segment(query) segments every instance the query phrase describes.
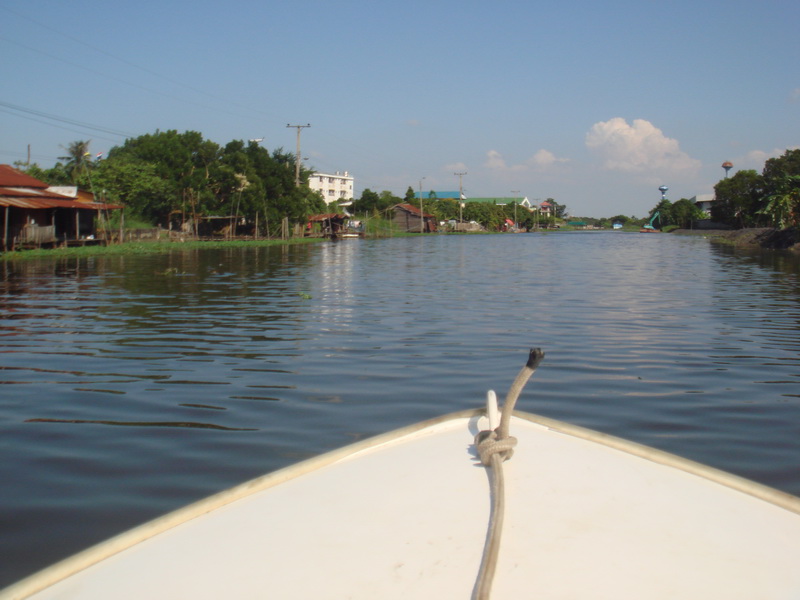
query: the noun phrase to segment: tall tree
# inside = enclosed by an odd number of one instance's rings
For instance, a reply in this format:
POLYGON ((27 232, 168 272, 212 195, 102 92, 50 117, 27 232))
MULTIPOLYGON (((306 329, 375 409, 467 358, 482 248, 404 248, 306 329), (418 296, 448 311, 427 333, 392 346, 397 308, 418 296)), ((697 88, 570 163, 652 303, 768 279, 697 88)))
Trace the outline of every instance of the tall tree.
POLYGON ((174 190, 165 179, 159 176, 154 165, 140 161, 118 160, 103 160, 96 168, 93 175, 97 189, 104 191, 103 195, 109 200, 126 205, 126 214, 130 217, 154 224, 168 226, 168 218, 174 194, 174 190))
POLYGON ((785 176, 792 175, 800 175, 800 149, 792 149, 785 152, 782 156, 768 159, 765 164, 761 175, 768 181, 772 179, 779 179, 785 176))
POLYGON ((732 177, 721 180, 714 187, 716 200, 711 209, 712 219, 739 228, 756 226, 759 222, 759 216, 757 212, 760 207, 760 201, 764 194, 764 178, 754 170, 743 170, 738 172, 732 177))
POLYGON ((703 213, 694 203, 687 199, 683 198, 673 204, 669 212, 670 222, 678 227, 686 229, 691 227, 693 222, 704 217, 703 213))
POLYGON ((353 202, 353 210, 358 213, 365 213, 370 214, 377 210, 381 210, 381 199, 378 193, 375 192, 368 188, 365 188, 362 192, 361 197, 353 202))

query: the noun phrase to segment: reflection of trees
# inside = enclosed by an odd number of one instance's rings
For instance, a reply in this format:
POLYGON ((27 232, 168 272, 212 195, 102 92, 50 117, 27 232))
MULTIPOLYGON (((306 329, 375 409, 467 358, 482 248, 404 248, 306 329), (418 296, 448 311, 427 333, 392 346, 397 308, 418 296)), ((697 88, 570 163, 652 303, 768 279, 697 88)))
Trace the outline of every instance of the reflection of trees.
POLYGON ((223 336, 225 327, 257 327, 258 323, 295 319, 297 313, 285 307, 288 302, 297 302, 303 267, 310 259, 313 250, 307 245, 281 246, 272 247, 179 250, 162 254, 33 260, 0 263, 0 304, 8 318, 47 318, 52 322, 92 318, 113 320, 115 330, 136 330, 190 334, 199 326, 218 328, 223 336))

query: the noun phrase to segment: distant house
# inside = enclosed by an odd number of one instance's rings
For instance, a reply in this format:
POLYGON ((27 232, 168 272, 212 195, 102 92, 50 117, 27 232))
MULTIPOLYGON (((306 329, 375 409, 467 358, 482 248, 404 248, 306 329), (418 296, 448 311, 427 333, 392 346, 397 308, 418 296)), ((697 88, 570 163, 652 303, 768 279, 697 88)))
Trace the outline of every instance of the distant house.
POLYGON ((512 205, 516 202, 518 206, 526 207, 528 210, 532 210, 532 205, 527 197, 470 197, 467 202, 475 202, 498 205, 499 206, 512 205))
MULTIPOLYGON (((502 206, 508 205, 512 205, 516 202, 520 206, 533 210, 533 206, 527 197, 522 196, 512 197, 467 197, 458 191, 432 191, 422 191, 422 196, 423 202, 427 200, 441 200, 446 199, 458 201, 460 197, 461 202, 472 202, 502 206)), ((418 200, 420 197, 420 192, 414 192, 414 198, 418 200)))
POLYGON ((435 216, 427 213, 421 213, 419 208, 407 203, 403 203, 393 206, 391 209, 394 215, 393 222, 398 229, 408 232, 421 232, 420 220, 423 219, 423 231, 427 233, 436 232, 436 223, 435 216))
POLYGON ((50 188, 47 184, 8 165, 0 165, 0 232, 2 239, 0 250, 5 251, 23 247, 53 246, 62 244, 85 243, 99 239, 95 226, 95 218, 102 211, 121 209, 122 206, 95 202, 90 194, 79 192, 76 187, 66 187, 50 188))

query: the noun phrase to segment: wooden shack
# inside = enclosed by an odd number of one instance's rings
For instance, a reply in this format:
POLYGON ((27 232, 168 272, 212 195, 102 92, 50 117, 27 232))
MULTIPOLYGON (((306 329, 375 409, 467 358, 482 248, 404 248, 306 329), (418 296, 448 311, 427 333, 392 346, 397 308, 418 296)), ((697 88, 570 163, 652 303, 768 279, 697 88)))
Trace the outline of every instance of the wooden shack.
POLYGON ((344 229, 347 218, 345 215, 336 213, 321 214, 313 215, 309 217, 305 233, 305 237, 328 237, 334 239, 338 238, 340 234, 344 229))
POLYGON ((391 209, 394 215, 393 220, 396 227, 402 231, 411 232, 421 232, 420 220, 423 219, 423 224, 422 231, 426 233, 436 232, 436 221, 435 216, 427 213, 422 213, 419 208, 407 203, 403 203, 395 205, 391 209))
POLYGON ((122 206, 96 202, 74 188, 50 188, 47 184, 8 165, 0 165, 0 234, 2 238, 0 252, 28 247, 50 247, 60 245, 73 245, 99 242, 104 239, 103 232, 96 229, 96 216, 111 210, 122 209, 122 206), (68 190, 75 190, 74 195, 68 190))

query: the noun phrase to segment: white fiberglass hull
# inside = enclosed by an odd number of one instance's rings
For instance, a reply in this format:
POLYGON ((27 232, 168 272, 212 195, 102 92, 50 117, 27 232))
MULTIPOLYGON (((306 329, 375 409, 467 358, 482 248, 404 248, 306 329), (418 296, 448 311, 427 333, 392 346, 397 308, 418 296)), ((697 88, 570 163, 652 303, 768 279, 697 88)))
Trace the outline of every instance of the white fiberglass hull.
MULTIPOLYGON (((488 471, 476 460, 472 437, 487 426, 481 411, 468 411, 422 423, 318 457, 252 481, 144 525, 44 571, 0 593, 0 598, 164 599, 275 598, 470 598, 479 568, 491 509, 488 471)), ((725 599, 800 598, 800 499, 652 449, 541 417, 516 412, 510 431, 519 441, 514 457, 505 463, 506 512, 500 554, 492 590, 495 598, 681 598, 725 599)))

